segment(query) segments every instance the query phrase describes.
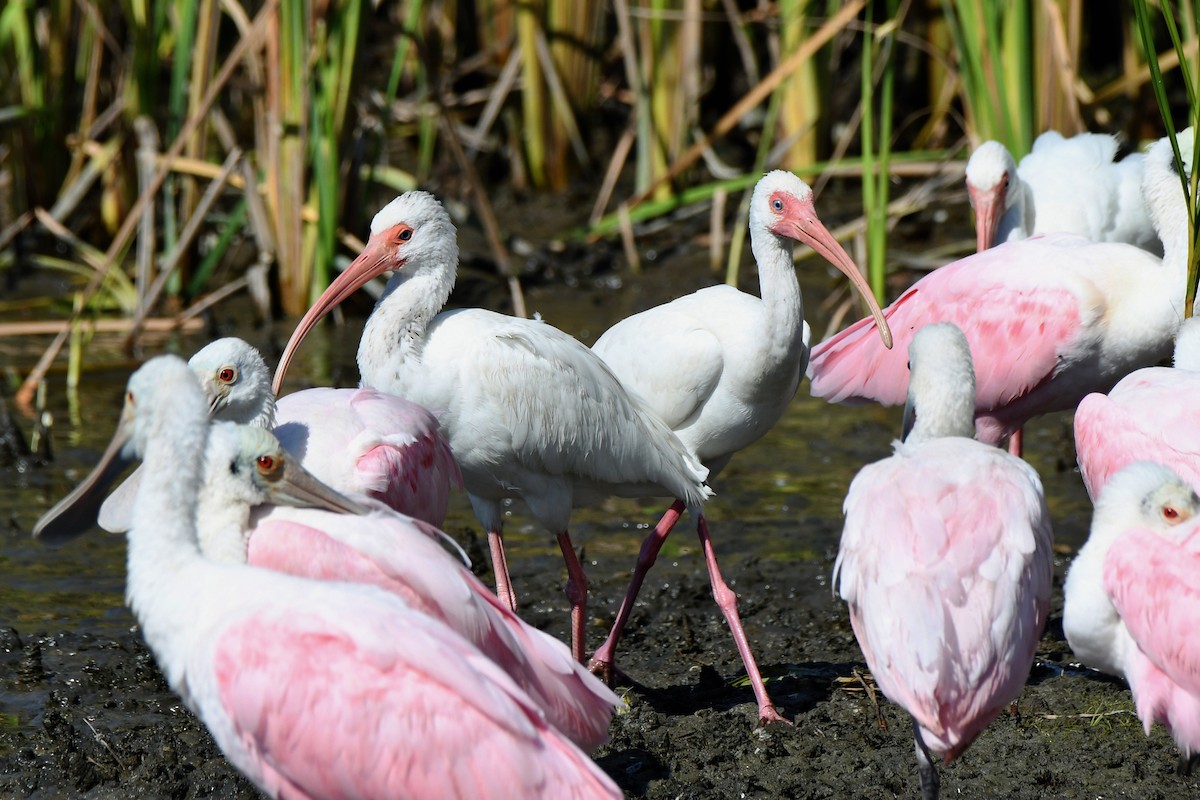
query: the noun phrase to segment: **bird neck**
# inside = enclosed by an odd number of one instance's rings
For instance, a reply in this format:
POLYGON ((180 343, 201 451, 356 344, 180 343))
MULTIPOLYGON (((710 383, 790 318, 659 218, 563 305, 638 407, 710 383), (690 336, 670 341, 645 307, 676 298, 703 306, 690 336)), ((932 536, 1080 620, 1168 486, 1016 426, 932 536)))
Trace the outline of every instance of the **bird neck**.
POLYGON ((1012 200, 1002 216, 998 225, 994 245, 1007 242, 1014 231, 1019 232, 1019 238, 1027 238, 1033 235, 1036 224, 1036 210, 1031 187, 1018 176, 1012 183, 1009 190, 1012 200))
POLYGON ((366 323, 358 351, 358 363, 363 385, 403 395, 403 373, 421 363, 428 326, 445 304, 453 287, 454 271, 451 266, 448 281, 443 271, 426 269, 409 274, 401 270, 394 273, 366 323))
POLYGON ((206 481, 206 491, 202 493, 197 506, 197 533, 200 550, 207 559, 217 562, 233 564, 245 564, 247 560, 247 545, 250 528, 250 507, 248 503, 226 491, 219 491, 219 484, 210 476, 206 481))
POLYGON ((765 313, 766 328, 762 342, 768 363, 798 364, 803 346, 803 313, 801 292, 794 265, 792 240, 776 235, 761 225, 753 225, 751 233, 751 247, 758 269, 761 297, 765 313))
POLYGON ((1163 244, 1163 264, 1170 274, 1169 278, 1182 288, 1186 279, 1188 252, 1188 214, 1180 178, 1173 168, 1163 165, 1156 159, 1146 158, 1142 183, 1142 196, 1156 232, 1163 244))
POLYGON ((178 684, 167 665, 181 665, 182 658, 176 656, 183 644, 189 626, 185 623, 194 614, 197 593, 203 590, 203 582, 189 579, 196 567, 205 563, 198 550, 195 525, 198 487, 202 478, 202 459, 195 455, 204 453, 208 427, 203 414, 195 419, 164 418, 143 449, 143 476, 136 499, 131 527, 128 533, 127 575, 127 602, 139 620, 145 640, 155 652, 172 685, 178 684))
POLYGON ((915 417, 910 428, 904 438, 905 442, 914 444, 940 438, 953 437, 975 438, 975 389, 973 374, 961 375, 957 378, 948 374, 935 379, 936 383, 916 392, 914 384, 921 385, 920 379, 910 378, 910 394, 905 410, 906 420, 915 417))

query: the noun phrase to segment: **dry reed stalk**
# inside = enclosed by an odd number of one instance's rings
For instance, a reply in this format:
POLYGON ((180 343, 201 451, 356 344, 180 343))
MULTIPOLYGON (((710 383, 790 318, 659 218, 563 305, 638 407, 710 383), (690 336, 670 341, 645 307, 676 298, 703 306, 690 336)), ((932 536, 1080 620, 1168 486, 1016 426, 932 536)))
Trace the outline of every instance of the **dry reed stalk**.
POLYGON ((866 0, 849 0, 841 9, 815 32, 797 51, 790 55, 721 117, 711 132, 681 155, 667 171, 627 203, 630 209, 647 200, 659 185, 678 176, 683 170, 692 165, 713 142, 728 132, 753 108, 765 99, 786 78, 838 33, 846 28, 866 4, 866 0))
MULTIPOLYGON (((179 154, 192 131, 206 119, 209 109, 245 54, 261 40, 267 20, 271 19, 279 0, 265 0, 248 34, 238 40, 211 84, 202 102, 195 113, 187 119, 166 155, 168 163, 159 168, 150 186, 136 200, 105 254, 105 263, 83 290, 85 303, 93 295, 115 263, 117 255, 126 246, 142 212, 149 201, 148 193, 158 192, 169 171, 169 161, 179 154)), ((24 413, 32 413, 32 401, 36 389, 64 344, 76 315, 72 314, 15 394, 14 403, 24 413)))

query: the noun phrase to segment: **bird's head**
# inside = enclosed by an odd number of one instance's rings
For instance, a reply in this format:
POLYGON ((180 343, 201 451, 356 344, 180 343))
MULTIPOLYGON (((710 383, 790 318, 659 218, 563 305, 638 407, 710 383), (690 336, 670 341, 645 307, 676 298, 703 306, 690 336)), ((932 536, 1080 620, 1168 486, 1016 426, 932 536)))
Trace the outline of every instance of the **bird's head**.
POLYGON ((1015 201, 1015 195, 1009 188, 1017 182, 1016 162, 1006 147, 997 141, 986 141, 973 151, 966 166, 966 183, 969 199, 976 216, 977 252, 987 249, 995 244, 995 238, 1001 219, 1015 201))
POLYGON ((860 270, 831 232, 825 227, 816 214, 812 190, 802 179, 785 170, 776 170, 766 174, 756 185, 751 201, 749 223, 752 230, 763 228, 779 237, 802 242, 810 247, 845 274, 864 299, 874 317, 885 347, 891 348, 892 342, 891 332, 874 296, 860 270))
POLYGON ((362 252, 330 285, 304 316, 293 333, 281 357, 273 383, 274 392, 278 392, 290 361, 301 341, 323 316, 372 279, 389 271, 402 271, 406 274, 418 274, 422 271, 457 267, 458 256, 456 230, 446 210, 432 194, 421 191, 409 191, 393 200, 376 214, 371 224, 370 236, 362 252))
MULTIPOLYGON (((210 414, 214 419, 247 424, 263 416, 268 407, 273 411, 273 396, 270 386, 270 370, 258 350, 245 341, 235 337, 228 337, 213 341, 193 355, 188 364, 199 379, 209 403, 210 414)), ((264 420, 268 428, 273 417, 272 413, 264 420)))

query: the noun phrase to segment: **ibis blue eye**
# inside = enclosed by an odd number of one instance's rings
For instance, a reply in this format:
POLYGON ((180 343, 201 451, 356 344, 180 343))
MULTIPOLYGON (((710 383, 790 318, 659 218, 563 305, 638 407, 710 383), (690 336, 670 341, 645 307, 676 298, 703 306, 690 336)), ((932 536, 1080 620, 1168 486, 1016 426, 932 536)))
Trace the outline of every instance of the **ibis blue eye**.
POLYGON ((783 204, 782 200, 778 199, 773 199, 772 204, 773 208, 777 211, 783 211, 783 204))
POLYGON ((403 241, 411 240, 412 235, 412 229, 404 229, 399 235, 399 239, 403 241))

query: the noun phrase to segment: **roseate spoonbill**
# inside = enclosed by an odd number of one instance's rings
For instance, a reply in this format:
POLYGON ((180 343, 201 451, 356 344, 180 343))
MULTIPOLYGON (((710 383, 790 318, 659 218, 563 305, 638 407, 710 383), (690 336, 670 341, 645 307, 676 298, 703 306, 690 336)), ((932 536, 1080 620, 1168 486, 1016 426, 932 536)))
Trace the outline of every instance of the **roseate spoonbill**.
POLYGON ((1192 487, 1169 468, 1152 462, 1134 462, 1114 474, 1097 500, 1089 538, 1072 563, 1066 579, 1063 627, 1073 652, 1087 665, 1127 679, 1147 734, 1155 720, 1167 726, 1187 762, 1200 753, 1200 656, 1195 635, 1200 625, 1200 500, 1192 487))
POLYGON ((886 696, 912 714, 923 798, 936 798, 939 782, 930 752, 942 755, 947 762, 961 754, 995 716, 1019 695, 1030 669, 1049 608, 1052 571, 1052 528, 1037 472, 1021 459, 972 439, 974 380, 966 338, 953 325, 942 323, 925 326, 908 345, 912 368, 903 437, 891 457, 864 467, 852 481, 844 506, 846 522, 833 576, 840 595, 848 603, 852 626, 872 674, 886 696))
MULTIPOLYGON (((860 291, 877 318, 885 346, 891 338, 871 292, 851 258, 817 218, 810 187, 787 171, 772 171, 759 180, 752 195, 749 218, 752 251, 758 266, 761 298, 727 285, 711 286, 622 320, 601 336, 593 347, 627 388, 641 396, 709 470, 709 482, 739 450, 759 439, 780 419, 798 388, 808 356, 807 328, 792 256, 793 239, 807 243, 844 273, 860 291)), ((645 576, 684 507, 677 501, 643 543, 628 591, 609 637, 591 660, 594 670, 609 673, 618 641, 645 576)), ((721 577, 705 520, 700 516, 697 525, 715 597, 732 631, 756 693, 762 720, 775 719, 737 613, 736 596, 721 577)))
POLYGON ((205 723, 227 758, 269 797, 616 798, 621 792, 596 765, 545 721, 541 712, 498 666, 452 631, 374 586, 308 580, 252 567, 215 563, 199 554, 195 524, 201 465, 208 430, 207 401, 185 362, 164 355, 149 361, 131 377, 121 425, 110 452, 129 442, 145 463, 129 534, 128 600, 170 685, 205 723))
MULTIPOLYGON (((271 389, 271 372, 257 349, 240 338, 228 337, 210 342, 188 361, 210 400, 210 412, 213 419, 273 429, 286 449, 298 456, 309 471, 321 481, 340 490, 367 494, 406 514, 440 527, 446 517, 451 487, 461 487, 461 476, 434 414, 413 402, 368 388, 352 389, 315 388, 290 394, 277 401, 271 389)), ((99 525, 112 533, 127 530, 130 508, 137 484, 128 481, 117 488, 101 508, 99 525)))
POLYGON ((1200 318, 1192 317, 1181 325, 1175 344, 1174 367, 1147 367, 1133 372, 1121 379, 1108 394, 1092 393, 1083 399, 1076 410, 1073 423, 1077 458, 1086 489, 1094 502, 1111 476, 1130 462, 1146 460, 1166 464, 1194 487, 1200 487, 1200 411, 1195 402, 1200 395, 1200 318))
POLYGON ((537 521, 555 535, 567 565, 573 653, 582 661, 588 583, 567 531, 571 507, 612 496, 675 496, 697 514, 711 492, 704 483, 707 472, 664 423, 636 397, 629 394, 598 356, 572 337, 543 322, 516 318, 482 309, 464 309, 440 313, 455 281, 458 255, 455 228, 441 204, 429 193, 413 191, 396 198, 374 217, 366 248, 320 297, 297 326, 281 358, 274 382, 277 389, 301 340, 323 315, 376 275, 394 271, 386 289, 366 323, 358 351, 358 364, 364 385, 398 395, 436 410, 459 466, 475 514, 488 534, 499 597, 515 610, 516 603, 503 552, 501 503, 510 498, 522 498, 537 521))
POLYGON ((1161 256, 1163 247, 1148 213, 1140 188, 1145 155, 1134 152, 1115 162, 1120 139, 1110 134, 1082 133, 1067 139, 1056 131, 1047 131, 1036 138, 1031 152, 1022 159, 1019 167, 1006 147, 997 141, 986 141, 973 151, 966 166, 966 180, 969 199, 976 213, 977 250, 982 251, 996 244, 1051 232, 1075 233, 1096 242, 1124 242, 1161 256))
MULTIPOLYGON (((1163 138, 1147 152, 1142 191, 1166 251, 1162 262, 1144 250, 1118 243, 1097 244, 1068 234, 1051 234, 1001 245, 937 269, 914 284, 883 312, 899 342, 905 348, 915 332, 929 322, 949 321, 962 329, 970 344, 977 379, 976 426, 978 439, 990 444, 999 443, 1032 417, 1051 411, 1073 409, 1088 392, 1109 390, 1123 375, 1166 358, 1183 315, 1187 253, 1187 212, 1169 141, 1163 138)), ((864 319, 813 348, 809 366, 812 394, 832 402, 877 402, 893 406, 905 402, 908 378, 903 352, 882 349, 874 340, 871 319, 864 319)), ((1180 134, 1181 151, 1191 153, 1191 129, 1180 134)))
POLYGON ((371 584, 397 595, 411 608, 444 623, 499 665, 544 712, 549 722, 587 751, 607 742, 609 722, 621 700, 573 658, 567 647, 550 635, 526 624, 468 571, 445 552, 435 539, 449 537, 430 525, 381 506, 370 512, 339 496, 329 497, 270 431, 220 422, 212 427, 206 457, 205 489, 200 497, 197 517, 201 550, 208 558, 260 567, 308 578, 371 584), (332 511, 348 511, 365 515, 353 516, 332 511))

